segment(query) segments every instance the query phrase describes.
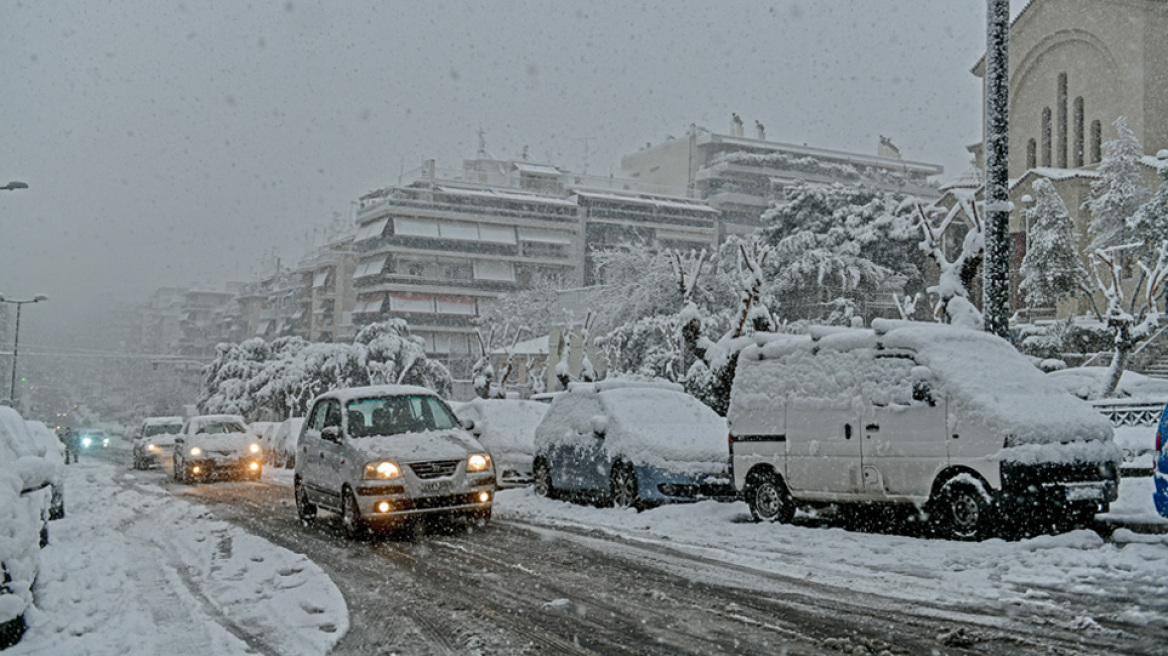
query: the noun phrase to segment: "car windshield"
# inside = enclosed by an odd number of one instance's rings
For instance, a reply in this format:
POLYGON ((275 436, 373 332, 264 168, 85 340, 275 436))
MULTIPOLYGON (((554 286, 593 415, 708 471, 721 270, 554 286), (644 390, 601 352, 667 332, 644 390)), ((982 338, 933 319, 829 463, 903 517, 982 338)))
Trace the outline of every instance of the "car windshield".
POLYGON ((159 424, 146 426, 144 432, 145 436, 152 436, 162 434, 178 434, 181 430, 181 424, 159 424))
POLYGON ((247 429, 243 424, 236 422, 211 422, 198 426, 197 434, 215 434, 238 433, 246 433, 247 429))
POLYGON ((353 437, 361 437, 377 435, 390 435, 452 429, 459 425, 458 420, 440 400, 430 396, 419 395, 372 398, 350 401, 346 406, 348 422, 348 434, 353 437))

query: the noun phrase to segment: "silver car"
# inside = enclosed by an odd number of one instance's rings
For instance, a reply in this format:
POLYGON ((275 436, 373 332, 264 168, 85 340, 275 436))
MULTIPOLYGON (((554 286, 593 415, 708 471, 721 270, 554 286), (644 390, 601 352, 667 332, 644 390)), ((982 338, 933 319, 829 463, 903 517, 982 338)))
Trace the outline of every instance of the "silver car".
POLYGON ((421 515, 457 516, 481 523, 489 522, 496 485, 495 472, 489 452, 463 428, 449 407, 429 389, 407 386, 376 386, 333 391, 316 398, 300 435, 295 464, 294 487, 298 516, 306 527, 315 519, 318 507, 340 514, 345 532, 354 537, 373 525, 391 525, 421 515))
POLYGON ((183 418, 178 416, 146 417, 133 440, 132 455, 134 469, 147 469, 160 464, 166 459, 172 457, 174 449, 174 440, 181 431, 183 426, 183 418))
POLYGON ((262 474, 262 450, 239 415, 205 415, 188 418, 182 432, 175 440, 174 459, 174 477, 184 483, 228 477, 229 478, 258 480, 262 474))

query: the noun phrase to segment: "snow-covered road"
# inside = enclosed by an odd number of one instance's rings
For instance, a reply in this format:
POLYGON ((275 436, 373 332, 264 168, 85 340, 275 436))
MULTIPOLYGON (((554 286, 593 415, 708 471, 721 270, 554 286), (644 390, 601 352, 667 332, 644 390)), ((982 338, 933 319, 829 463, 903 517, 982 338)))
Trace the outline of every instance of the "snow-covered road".
POLYGON ((132 472, 123 466, 88 457, 66 469, 66 518, 51 523, 51 544, 43 550, 36 595, 37 610, 26 617, 31 627, 22 642, 5 654, 322 654, 348 630, 347 607, 337 587, 307 558, 274 545, 228 523, 213 519, 207 508, 178 499, 161 486, 160 472, 132 472))
MULTIPOLYGON (((1168 537, 1119 529, 1106 540, 1090 530, 1019 540, 957 543, 888 532, 847 531, 832 521, 803 517, 794 525, 750 524, 746 505, 706 503, 624 512, 538 498, 525 489, 499 493, 495 522, 483 531, 434 531, 354 542, 342 538, 330 518, 307 530, 295 521, 287 471, 267 472, 262 482, 182 486, 159 472, 134 472, 110 465, 86 463, 70 469, 70 517, 54 524, 54 545, 46 551, 36 624, 16 653, 319 653, 487 654, 504 653, 845 653, 867 654, 1164 653, 1168 626, 1168 537)), ((1113 514, 1150 522, 1150 479, 1125 479, 1113 514)))

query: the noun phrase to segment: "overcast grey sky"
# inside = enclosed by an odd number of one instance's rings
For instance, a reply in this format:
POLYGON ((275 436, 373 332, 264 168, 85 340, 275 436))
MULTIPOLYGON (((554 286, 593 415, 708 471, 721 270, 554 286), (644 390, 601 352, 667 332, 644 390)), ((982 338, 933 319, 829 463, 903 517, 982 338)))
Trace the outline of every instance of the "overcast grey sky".
POLYGON ((526 144, 532 156, 580 171, 589 137, 589 172, 606 174, 618 167, 620 155, 684 131, 691 122, 725 132, 731 112, 764 123, 772 140, 874 154, 879 134, 891 137, 906 158, 945 165, 948 180, 967 166, 966 145, 980 139, 981 101, 978 81, 969 72, 984 47, 984 3, 925 0, 817 0, 762 2, 630 2, 621 0, 445 2, 289 2, 0 1, 0 183, 22 179, 30 189, 0 192, 0 292, 12 298, 47 293, 52 300, 24 313, 30 329, 69 322, 115 298, 142 299, 158 285, 213 285, 250 278, 273 250, 288 264, 300 259, 309 233, 338 212, 348 217, 351 201, 432 157, 447 168, 474 154, 480 125, 495 156, 517 156, 526 144))

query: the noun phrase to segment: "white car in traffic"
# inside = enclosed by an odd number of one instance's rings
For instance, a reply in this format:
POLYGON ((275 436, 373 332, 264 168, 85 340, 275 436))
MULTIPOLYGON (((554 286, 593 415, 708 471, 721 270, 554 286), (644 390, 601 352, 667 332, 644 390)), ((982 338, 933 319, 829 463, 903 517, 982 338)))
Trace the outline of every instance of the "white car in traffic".
POLYGON ((185 483, 223 478, 258 480, 262 474, 262 449, 239 415, 205 415, 188 418, 181 433, 175 440, 174 463, 174 478, 185 483))

